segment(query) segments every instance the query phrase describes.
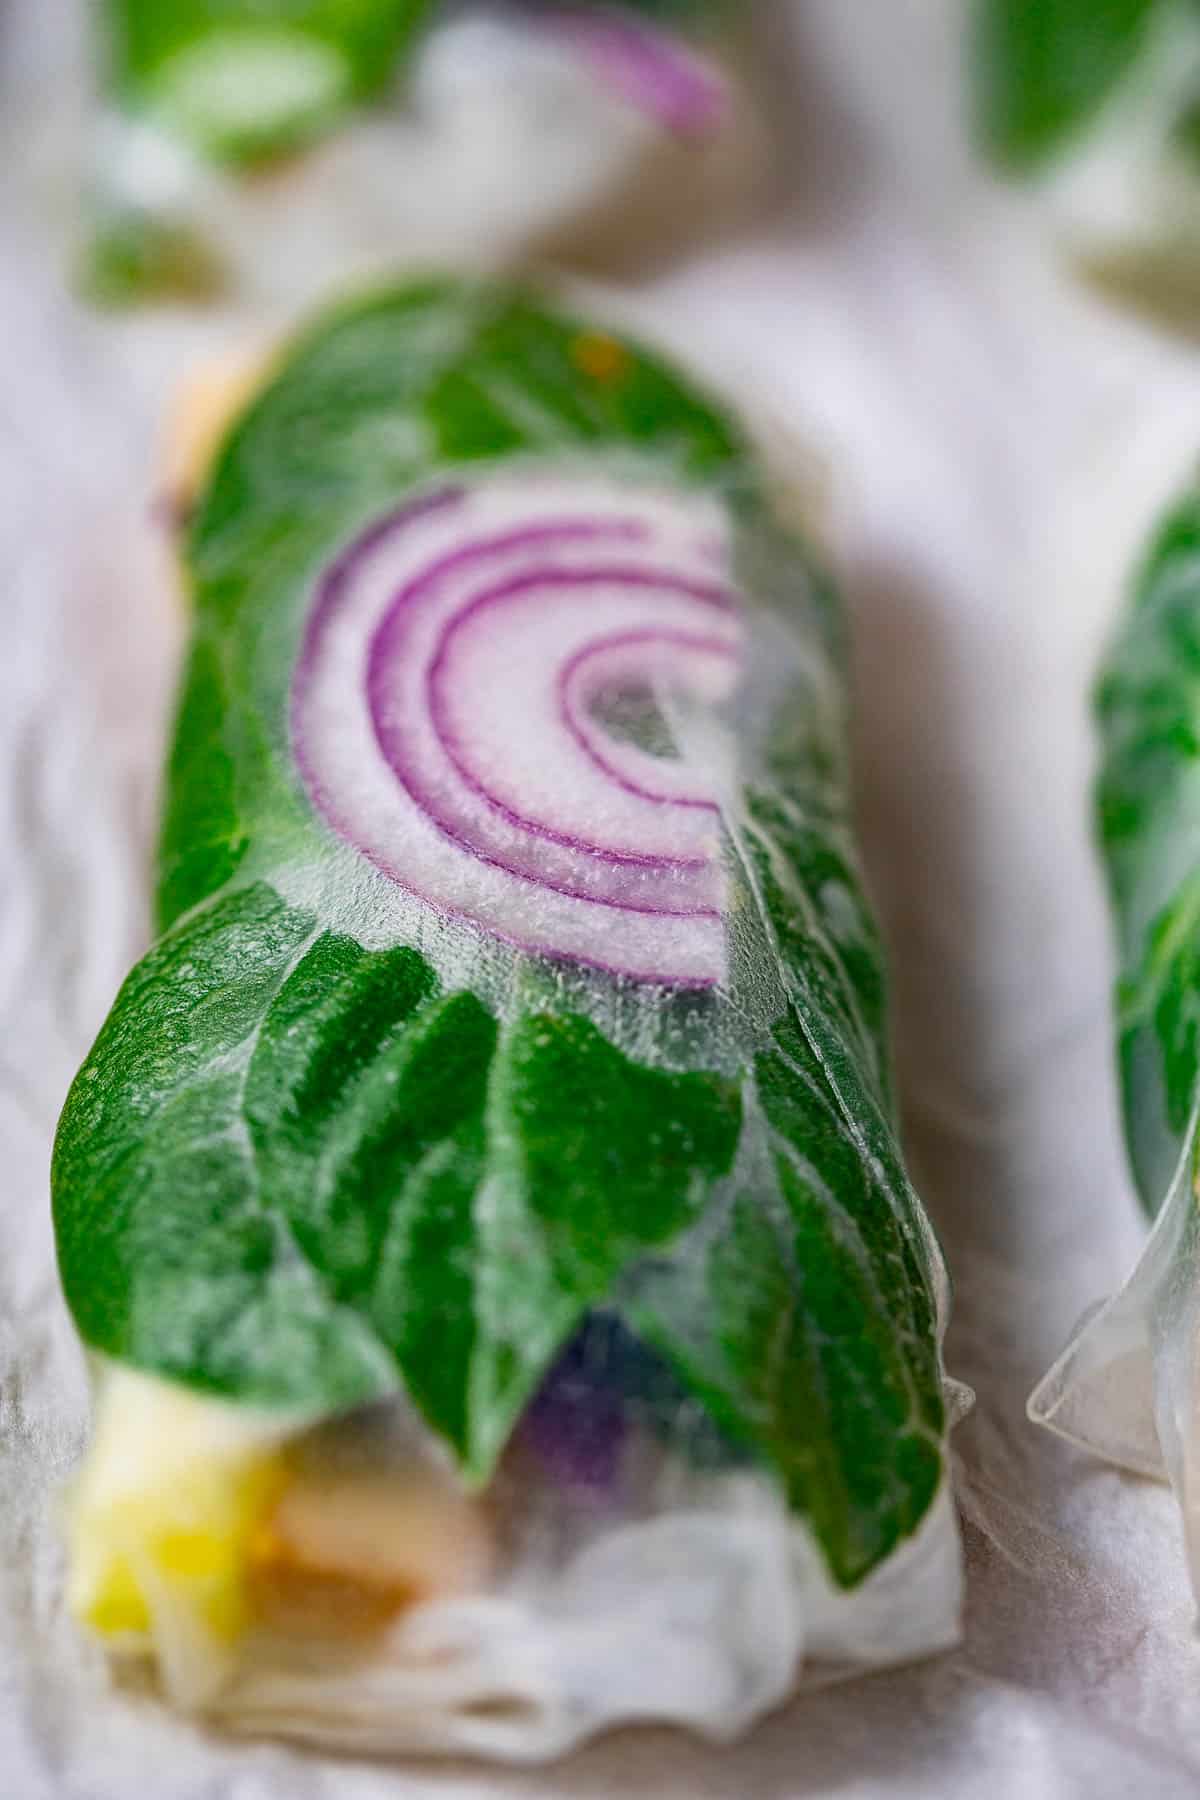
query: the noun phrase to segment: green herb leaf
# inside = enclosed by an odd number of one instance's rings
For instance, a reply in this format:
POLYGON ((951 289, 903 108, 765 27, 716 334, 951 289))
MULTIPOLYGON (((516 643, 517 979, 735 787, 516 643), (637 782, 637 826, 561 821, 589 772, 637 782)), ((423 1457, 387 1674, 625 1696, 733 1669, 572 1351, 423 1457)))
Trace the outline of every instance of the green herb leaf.
POLYGON ((1161 0, 974 0, 972 58, 980 134, 991 155, 1015 168, 1027 168, 1042 162, 1088 125, 1131 68, 1145 44, 1161 0))
POLYGON ((1100 834, 1114 895, 1120 953, 1119 1017, 1126 1128, 1133 1165, 1144 1203, 1154 1210, 1166 1194, 1200 1088, 1200 881, 1194 852, 1200 827, 1200 497, 1190 493, 1160 530, 1135 587, 1134 602, 1105 667, 1096 698, 1105 748, 1098 793, 1100 834))
POLYGON ((619 1276, 642 1252, 670 1247, 696 1221, 734 1158, 741 1110, 737 1088, 711 1074, 677 1074, 637 1066, 583 1018, 533 1013, 507 1033, 493 1086, 491 1123, 496 1169, 484 1226, 487 1276, 478 1293, 487 1330, 473 1371, 474 1395, 483 1422, 479 1444, 486 1470, 532 1392, 538 1377, 586 1308, 608 1299, 619 1276))
MULTIPOLYGON (((929 1285, 929 1244, 917 1226, 920 1206, 908 1186, 888 1118, 878 1049, 868 1053, 867 1015, 880 1022, 881 993, 872 926, 860 906, 861 936, 845 934, 840 951, 829 928, 848 922, 842 897, 822 917, 812 898, 824 890, 818 879, 797 911, 798 882, 814 870, 801 834, 786 833, 798 859, 776 880, 780 850, 754 833, 746 840, 754 893, 788 974, 791 1002, 747 1085, 747 1104, 766 1126, 755 1138, 752 1183, 732 1193, 720 1224, 706 1233, 702 1257, 634 1274, 632 1316, 647 1339, 682 1366, 725 1430, 780 1471, 792 1505, 810 1519, 837 1582, 852 1586, 916 1528, 941 1480, 944 1413, 937 1368, 936 1323, 929 1285)), ((839 892, 859 893, 852 869, 835 857, 839 892)))
POLYGON ((208 156, 244 161, 290 149, 336 122, 348 105, 385 86, 401 52, 428 11, 430 0, 170 0, 108 0, 107 25, 114 80, 127 103, 143 109, 208 156))
POLYGON ((269 1405, 337 1408, 369 1397, 385 1385, 387 1359, 359 1316, 340 1306, 325 1273, 306 1259, 289 1228, 285 1210, 263 1199, 245 1110, 246 1077, 273 1003, 314 941, 313 915, 284 905, 268 887, 258 883, 222 898, 158 944, 130 975, 68 1100, 56 1146, 53 1172, 60 1269, 67 1297, 86 1341, 105 1353, 191 1384, 269 1405))

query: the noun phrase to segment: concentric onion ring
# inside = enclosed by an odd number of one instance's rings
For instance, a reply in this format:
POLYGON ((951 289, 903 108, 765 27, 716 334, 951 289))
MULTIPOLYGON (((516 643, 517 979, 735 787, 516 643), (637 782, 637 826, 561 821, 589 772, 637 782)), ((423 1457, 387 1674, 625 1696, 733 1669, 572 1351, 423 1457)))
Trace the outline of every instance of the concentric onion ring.
POLYGON ((675 985, 713 986, 725 971, 718 756, 711 748, 672 760, 657 756, 606 728, 596 708, 607 695, 634 687, 649 691, 662 709, 713 707, 728 696, 738 677, 739 626, 714 506, 681 494, 643 494, 610 483, 523 476, 427 493, 367 528, 319 580, 292 689, 292 742, 309 799, 329 825, 389 877, 442 913, 467 918, 523 950, 587 964, 626 977, 675 985))

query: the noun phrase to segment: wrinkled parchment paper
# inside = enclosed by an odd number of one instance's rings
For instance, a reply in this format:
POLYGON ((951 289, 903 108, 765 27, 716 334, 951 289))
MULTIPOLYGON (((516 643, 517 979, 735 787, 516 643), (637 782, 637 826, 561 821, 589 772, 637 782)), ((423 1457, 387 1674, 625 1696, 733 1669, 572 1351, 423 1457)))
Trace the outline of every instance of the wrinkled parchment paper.
POLYGON ((978 1390, 976 1413, 957 1432, 970 1590, 963 1648, 928 1664, 810 1694, 729 1752, 659 1733, 624 1734, 539 1777, 422 1764, 397 1771, 221 1743, 169 1718, 150 1694, 109 1691, 101 1664, 62 1615, 53 1494, 81 1448, 87 1414, 81 1367, 55 1287, 47 1209, 47 1147, 65 1085, 144 934, 155 780, 180 626, 151 516, 158 423, 172 384, 205 349, 235 342, 246 321, 179 316, 90 321, 68 300, 61 280, 79 24, 71 0, 43 0, 4 15, 0 99, 0 590, 8 632, 0 663, 0 1492, 0 1769, 11 1800, 121 1800, 144 1792, 162 1800, 510 1800, 664 1795, 680 1800, 800 1800, 800 1796, 1194 1795, 1200 1788, 1200 1656, 1174 1504, 1167 1490, 1100 1467, 1025 1422, 1024 1399, 1084 1308, 1123 1279, 1144 1233, 1123 1165, 1110 1060, 1108 919, 1088 832, 1088 679, 1134 545, 1200 444, 1200 356, 1066 289, 1034 242, 1035 222, 966 163, 953 33, 959 0, 775 0, 760 10, 779 111, 781 192, 774 211, 738 240, 608 298, 621 314, 730 381, 781 434, 799 433, 827 459, 832 544, 854 608, 862 821, 892 947, 897 1043, 912 1159, 950 1257, 957 1289, 950 1367, 978 1390))

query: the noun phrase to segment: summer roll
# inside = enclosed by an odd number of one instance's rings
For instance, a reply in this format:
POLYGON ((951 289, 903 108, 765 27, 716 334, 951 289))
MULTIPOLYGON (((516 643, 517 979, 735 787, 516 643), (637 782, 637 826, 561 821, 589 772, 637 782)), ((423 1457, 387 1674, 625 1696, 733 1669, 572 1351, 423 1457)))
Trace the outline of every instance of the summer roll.
POLYGON ((972 56, 979 140, 1000 167, 1030 186, 1070 257, 1105 283, 1194 329, 1200 290, 1200 11, 1186 0, 1118 0, 1118 4, 1096 5, 1094 0, 1059 0, 1039 5, 1023 0, 973 0, 972 56))
POLYGON ((394 259, 471 258, 490 267, 536 249, 597 261, 663 252, 687 234, 727 221, 756 186, 763 164, 757 113, 743 77, 739 10, 732 0, 628 0, 561 5, 540 0, 228 0, 104 0, 97 19, 104 95, 93 139, 83 280, 93 296, 108 302, 226 292, 261 304, 286 306, 333 280, 378 270, 394 259))
POLYGON ((727 1737, 786 1696, 800 1671, 879 1665, 945 1647, 957 1634, 961 1562, 948 1478, 943 1263, 899 1153, 885 1056, 883 968, 849 824, 840 612, 793 518, 796 490, 761 469, 729 416, 652 354, 517 293, 436 279, 373 293, 323 317, 285 351, 223 441, 185 534, 194 635, 167 775, 157 894, 160 937, 127 980, 67 1099, 54 1154, 53 1191, 61 1282, 96 1371, 95 1435, 68 1499, 70 1604, 116 1654, 153 1659, 171 1699, 238 1728, 375 1751, 416 1747, 544 1757, 617 1720, 655 1718, 727 1737))
POLYGON ((1030 1416, 1111 1460, 1144 1474, 1170 1479, 1181 1503, 1193 1584, 1200 1596, 1200 1526, 1195 1499, 1200 1452, 1196 1349, 1200 1331, 1200 1236, 1197 1107, 1200 1096, 1200 745, 1196 728, 1200 669, 1200 492, 1195 486, 1175 504, 1157 532, 1133 584, 1133 597, 1103 670, 1096 698, 1103 750, 1097 798, 1098 831, 1111 891, 1119 960, 1115 1018, 1126 1146, 1138 1193, 1155 1226, 1126 1288, 1092 1314, 1031 1399, 1030 1416))

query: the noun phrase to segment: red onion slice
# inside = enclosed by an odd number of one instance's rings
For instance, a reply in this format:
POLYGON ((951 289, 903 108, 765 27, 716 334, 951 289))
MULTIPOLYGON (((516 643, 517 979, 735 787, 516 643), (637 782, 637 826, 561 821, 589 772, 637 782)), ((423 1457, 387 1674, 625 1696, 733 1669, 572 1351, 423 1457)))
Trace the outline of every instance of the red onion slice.
POLYGON ((658 757, 606 729, 594 706, 608 692, 633 685, 648 691, 663 712, 710 710, 728 697, 737 677, 740 631, 732 597, 713 554, 719 516, 713 504, 678 494, 645 494, 611 484, 524 476, 428 494, 366 529, 319 581, 294 682, 291 733, 297 764, 313 804, 334 830, 394 880, 444 914, 467 918, 523 950, 568 959, 640 980, 707 986, 724 978, 725 958, 719 799, 732 775, 720 730, 699 733, 707 749, 676 760, 658 757))
POLYGON ((563 724, 599 770, 627 791, 653 801, 698 808, 719 816, 719 809, 710 796, 696 790, 695 771, 685 763, 664 760, 604 730, 592 714, 592 702, 601 694, 640 684, 661 688, 676 680, 682 657, 689 663, 689 692, 715 704, 727 697, 736 645, 717 635, 642 630, 625 632, 584 645, 562 668, 558 684, 558 702, 563 724))
POLYGON ((592 647, 600 608, 606 621, 649 643, 674 640, 678 651, 672 666, 679 674, 697 604, 727 605, 715 591, 623 565, 592 564, 578 571, 559 566, 503 584, 475 597, 444 629, 428 673, 428 701, 435 732, 461 777, 506 820, 538 836, 615 861, 677 867, 702 866, 709 855, 714 822, 662 810, 667 803, 612 778, 572 733, 560 741, 560 766, 548 769, 542 751, 562 720, 561 674, 551 687, 544 677, 548 664, 561 671, 592 647), (503 666, 509 679, 497 686, 496 667, 503 666), (636 628, 657 617, 658 630, 636 628))
POLYGON ((704 138, 720 129, 728 113, 729 89, 717 66, 684 44, 677 36, 619 10, 564 6, 550 11, 547 22, 617 96, 654 120, 666 130, 682 137, 704 138))

